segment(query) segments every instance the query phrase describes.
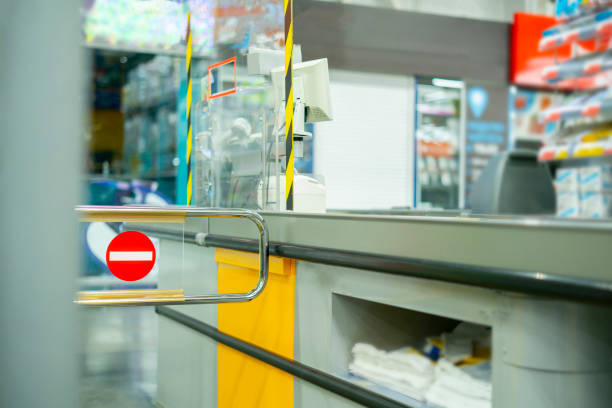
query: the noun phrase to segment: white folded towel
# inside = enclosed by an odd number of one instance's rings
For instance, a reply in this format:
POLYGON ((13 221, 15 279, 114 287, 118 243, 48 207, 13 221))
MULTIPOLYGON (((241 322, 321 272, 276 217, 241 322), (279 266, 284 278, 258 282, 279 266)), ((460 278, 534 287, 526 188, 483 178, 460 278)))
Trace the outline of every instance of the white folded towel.
POLYGON ((434 367, 430 360, 412 348, 405 348, 388 353, 365 343, 357 343, 352 350, 354 357, 353 361, 349 366, 349 371, 353 374, 367 379, 372 382, 422 401, 424 400, 424 391, 430 386, 434 379, 434 367))
POLYGON ((436 366, 436 378, 434 382, 424 395, 428 403, 438 406, 448 408, 491 408, 492 388, 490 383, 473 378, 468 374, 445 359, 441 359, 436 366))
MULTIPOLYGON (((403 394, 420 401, 424 401, 433 406, 448 408, 491 408, 492 387, 489 381, 474 378, 462 369, 457 367, 445 358, 440 359, 435 365, 430 359, 410 347, 404 348, 390 352, 385 352, 369 344, 358 343, 352 348, 353 360, 349 366, 349 373, 364 378, 373 383, 403 394)), ((490 372, 490 367, 484 367, 484 372, 490 372)))
POLYGON ((427 387, 421 389, 411 386, 409 382, 403 381, 388 375, 388 372, 385 371, 376 366, 370 366, 363 364, 350 363, 349 370, 352 374, 366 379, 375 384, 382 386, 420 401, 425 401, 425 391, 427 387))
POLYGON ((461 369, 444 359, 440 359, 436 367, 436 382, 440 382, 444 386, 456 392, 469 397, 474 397, 488 399, 490 400, 492 395, 492 385, 488 382, 475 379, 461 369))

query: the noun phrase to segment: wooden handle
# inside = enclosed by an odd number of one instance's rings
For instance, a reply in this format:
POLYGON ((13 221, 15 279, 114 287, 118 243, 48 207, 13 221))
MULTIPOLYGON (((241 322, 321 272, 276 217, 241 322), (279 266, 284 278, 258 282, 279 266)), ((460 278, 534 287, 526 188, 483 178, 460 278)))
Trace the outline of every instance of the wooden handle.
POLYGON ((124 290, 102 291, 82 291, 77 293, 77 299, 76 303, 81 305, 102 306, 106 305, 111 306, 119 304, 134 304, 152 302, 156 302, 160 303, 167 302, 180 302, 185 300, 184 289, 155 289, 153 290, 124 290))
POLYGON ((106 211, 102 209, 87 209, 82 211, 79 218, 79 222, 125 222, 148 223, 185 223, 186 212, 182 211, 165 211, 161 210, 151 214, 143 214, 135 213, 132 211, 106 211))

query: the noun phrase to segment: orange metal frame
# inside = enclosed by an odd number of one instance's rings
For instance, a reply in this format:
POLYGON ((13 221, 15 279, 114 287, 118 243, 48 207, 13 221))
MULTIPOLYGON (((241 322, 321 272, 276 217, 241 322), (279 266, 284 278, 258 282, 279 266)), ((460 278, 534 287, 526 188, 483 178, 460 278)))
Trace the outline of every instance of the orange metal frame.
POLYGON ((237 64, 236 57, 233 57, 215 64, 208 67, 208 77, 209 99, 212 99, 228 95, 237 92, 237 64), (219 67, 230 63, 234 63, 234 87, 230 90, 217 93, 213 95, 211 89, 212 78, 211 73, 212 70, 219 67))

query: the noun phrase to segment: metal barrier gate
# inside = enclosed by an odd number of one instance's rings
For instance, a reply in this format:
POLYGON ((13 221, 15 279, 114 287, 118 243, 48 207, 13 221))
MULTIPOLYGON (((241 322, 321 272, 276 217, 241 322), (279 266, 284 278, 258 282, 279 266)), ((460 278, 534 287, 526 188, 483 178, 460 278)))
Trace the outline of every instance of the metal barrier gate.
POLYGON ((187 297, 182 289, 124 290, 98 291, 82 291, 77 293, 76 304, 92 307, 121 306, 146 306, 199 304, 243 302, 252 300, 260 294, 265 288, 268 278, 269 245, 268 232, 264 219, 257 213, 249 210, 239 209, 225 209, 186 207, 125 207, 103 206, 78 206, 75 211, 79 214, 79 222, 126 222, 130 221, 153 222, 169 222, 178 221, 183 222, 187 218, 241 218, 250 220, 256 225, 259 233, 259 277, 256 286, 248 292, 242 293, 191 295, 187 297))

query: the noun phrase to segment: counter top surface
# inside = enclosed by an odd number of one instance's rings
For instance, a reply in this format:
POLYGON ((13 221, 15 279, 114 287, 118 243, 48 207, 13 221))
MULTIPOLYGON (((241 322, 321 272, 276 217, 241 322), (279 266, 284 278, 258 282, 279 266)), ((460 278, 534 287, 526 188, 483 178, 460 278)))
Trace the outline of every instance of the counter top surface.
MULTIPOLYGON (((452 212, 437 212, 431 213, 413 212, 409 216, 405 211, 402 215, 347 213, 310 214, 290 212, 262 212, 270 231, 270 240, 278 242, 428 260, 538 272, 606 281, 612 281, 612 271, 609 254, 612 249, 612 222, 592 220, 560 219, 552 217, 490 216, 483 217, 452 212)), ((208 233, 238 237, 256 238, 256 231, 246 221, 210 219, 207 229, 208 233)))
POLYGON ((468 211, 391 211, 382 210, 374 211, 361 211, 357 210, 341 211, 337 210, 326 213, 302 213, 285 211, 279 212, 260 212, 261 214, 270 216, 303 217, 322 219, 329 219, 333 218, 362 220, 369 219, 389 220, 432 223, 472 223, 476 222, 489 225, 497 225, 523 227, 544 227, 549 228, 572 229, 612 230, 612 219, 561 218, 549 215, 538 216, 534 215, 486 215, 472 214, 468 211))

